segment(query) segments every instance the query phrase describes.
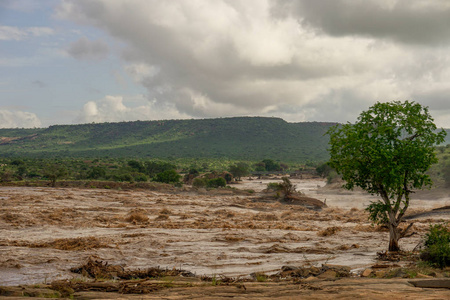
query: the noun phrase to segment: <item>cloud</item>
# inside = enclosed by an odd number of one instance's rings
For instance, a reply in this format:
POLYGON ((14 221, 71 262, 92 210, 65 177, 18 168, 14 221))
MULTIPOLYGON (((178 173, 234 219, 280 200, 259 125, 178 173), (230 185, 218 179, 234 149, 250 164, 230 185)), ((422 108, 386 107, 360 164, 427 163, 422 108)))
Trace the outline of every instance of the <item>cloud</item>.
POLYGON ((37 116, 33 113, 21 111, 17 111, 5 110, 0 109, 0 128, 16 128, 18 127, 22 128, 26 128, 41 127, 41 122, 37 116))
POLYGON ((32 27, 22 28, 10 26, 0 26, 0 40, 12 40, 19 41, 31 37, 36 37, 52 35, 54 34, 54 30, 52 28, 44 27, 32 27))
POLYGON ((108 45, 104 41, 100 40, 91 41, 85 37, 81 37, 81 38, 74 42, 70 44, 67 50, 68 54, 76 59, 83 60, 96 60, 105 58, 108 54, 108 45))
POLYGON ((203 0, 187 1, 65 0, 56 11, 57 17, 102 29, 126 45, 122 55, 126 72, 137 82, 145 87, 154 109, 170 107, 180 114, 195 117, 207 117, 245 115, 283 116, 292 121, 322 120, 341 121, 354 120, 359 113, 377 101, 402 100, 410 99, 424 89, 430 92, 450 89, 450 25, 450 9, 446 1, 358 0, 291 1, 285 0, 209 1, 203 0))
POLYGON ((424 0, 331 0, 311 1, 307 0, 293 1, 280 0, 286 10, 294 14, 307 24, 334 36, 346 36, 359 35, 380 38, 389 38, 403 43, 425 45, 450 44, 450 3, 445 0, 428 1, 424 0))
POLYGON ((85 103, 78 117, 73 121, 76 123, 89 123, 94 122, 98 123, 105 122, 130 121, 137 120, 166 119, 178 119, 187 118, 187 115, 180 114, 177 110, 170 106, 160 107, 153 102, 148 101, 142 97, 133 98, 124 100, 123 96, 113 96, 109 95, 102 99, 85 103), (131 103, 136 102, 139 104, 133 106, 124 104, 124 101, 131 103))

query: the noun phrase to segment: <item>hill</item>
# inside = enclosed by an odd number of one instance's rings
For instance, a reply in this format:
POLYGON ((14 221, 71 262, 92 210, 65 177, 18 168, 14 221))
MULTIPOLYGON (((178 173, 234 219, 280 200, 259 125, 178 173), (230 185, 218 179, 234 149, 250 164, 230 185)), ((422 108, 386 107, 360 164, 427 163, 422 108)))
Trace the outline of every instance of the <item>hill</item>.
POLYGON ((334 123, 311 122, 297 123, 289 123, 279 118, 251 117, 190 120, 140 121, 113 123, 70 125, 57 125, 46 128, 32 129, 0 129, 0 155, 4 157, 35 157, 39 158, 60 157, 132 157, 169 159, 174 158, 225 158, 237 160, 249 160, 254 161, 269 158, 289 162, 322 161, 328 159, 327 148, 328 139, 324 134, 334 123))

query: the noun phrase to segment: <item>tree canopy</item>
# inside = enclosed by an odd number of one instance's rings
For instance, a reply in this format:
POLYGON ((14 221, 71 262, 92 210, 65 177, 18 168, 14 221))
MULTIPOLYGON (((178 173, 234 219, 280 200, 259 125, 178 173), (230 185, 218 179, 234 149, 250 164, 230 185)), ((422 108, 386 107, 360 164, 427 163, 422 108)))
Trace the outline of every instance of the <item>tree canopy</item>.
POLYGON ((330 157, 329 165, 337 170, 346 182, 345 188, 350 189, 356 186, 360 187, 370 193, 380 195, 382 200, 369 207, 373 220, 388 220, 388 225, 390 229, 390 239, 389 250, 394 251, 398 250, 398 240, 405 235, 409 227, 400 233, 398 227, 409 205, 409 194, 415 189, 431 186, 431 181, 426 172, 432 164, 437 162, 435 151, 435 145, 444 142, 445 130, 438 131, 426 107, 411 101, 395 101, 384 103, 377 103, 361 114, 355 124, 349 123, 332 127, 328 132, 330 136, 330 157))

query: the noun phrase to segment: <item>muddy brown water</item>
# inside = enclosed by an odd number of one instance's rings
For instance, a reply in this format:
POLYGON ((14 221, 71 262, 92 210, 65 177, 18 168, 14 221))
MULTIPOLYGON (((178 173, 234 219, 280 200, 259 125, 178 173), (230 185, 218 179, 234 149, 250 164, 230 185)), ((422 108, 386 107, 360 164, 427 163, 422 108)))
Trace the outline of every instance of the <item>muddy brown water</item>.
MULTIPOLYGON (((254 189, 256 193, 248 195, 182 192, 177 194, 161 191, 138 190, 128 191, 64 188, 32 188, 0 187, 0 286, 41 283, 80 276, 69 272, 70 268, 79 266, 91 256, 131 269, 155 267, 186 269, 198 275, 247 276, 254 272, 278 272, 283 265, 305 266, 325 263, 350 266, 355 273, 375 263, 376 252, 387 249, 388 233, 375 230, 368 222, 363 207, 378 198, 359 192, 351 192, 326 188, 323 180, 292 180, 305 195, 327 202, 328 207, 319 212, 277 202, 258 202, 258 193, 264 189, 268 183, 279 179, 247 180, 233 186, 240 189, 254 189), (337 227, 341 230, 329 236, 320 236, 319 232, 329 227, 337 227)), ((411 250, 420 242, 430 224, 449 218, 444 214, 415 219, 414 230, 419 233, 410 238, 401 240, 400 245, 404 250, 411 250)), ((439 207, 450 205, 449 196, 444 193, 427 199, 426 195, 412 200, 410 211, 416 213, 439 207)))

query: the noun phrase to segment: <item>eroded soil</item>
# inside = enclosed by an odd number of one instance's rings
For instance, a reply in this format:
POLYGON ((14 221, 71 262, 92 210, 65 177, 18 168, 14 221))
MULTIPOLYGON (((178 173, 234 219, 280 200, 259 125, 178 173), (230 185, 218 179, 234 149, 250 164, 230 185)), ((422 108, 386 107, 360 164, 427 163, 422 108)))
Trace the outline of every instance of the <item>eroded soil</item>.
MULTIPOLYGON (((377 198, 358 192, 347 192, 323 187, 324 183, 319 180, 296 180, 297 187, 307 195, 326 202, 328 207, 318 211, 269 199, 260 192, 270 180, 252 180, 233 186, 240 189, 255 189, 255 193, 245 194, 229 191, 217 192, 182 190, 178 192, 141 190, 128 191, 66 188, 32 188, 0 187, 0 286, 15 286, 23 284, 39 284, 64 279, 71 279, 82 276, 69 271, 92 257, 131 269, 142 269, 153 267, 184 269, 197 275, 237 277, 245 278, 256 272, 270 274, 278 272, 282 266, 319 266, 323 263, 348 266, 353 274, 359 274, 366 268, 376 263, 376 253, 387 248, 388 232, 369 223, 363 207, 377 198)), ((412 250, 420 243, 430 224, 449 218, 447 212, 414 218, 413 230, 418 233, 399 242, 403 250, 412 250)), ((448 195, 440 193, 439 197, 423 195, 412 200, 409 214, 417 214, 436 208, 450 205, 448 195)), ((269 297, 276 289, 281 296, 284 289, 309 293, 314 289, 304 285, 281 283, 271 283, 266 286, 259 286, 257 290, 269 297)), ((346 288, 327 287, 323 281, 314 295, 328 294, 327 289, 342 290, 346 288)), ((234 287, 223 287, 225 293, 231 292, 238 296, 242 291, 234 287)), ((197 298, 216 297, 207 293, 197 298)), ((389 282, 378 283, 380 288, 389 282)), ((179 291, 180 298, 186 295, 179 291)), ((204 292, 214 287, 208 286, 204 292)), ((193 299, 196 292, 192 291, 193 299)))

